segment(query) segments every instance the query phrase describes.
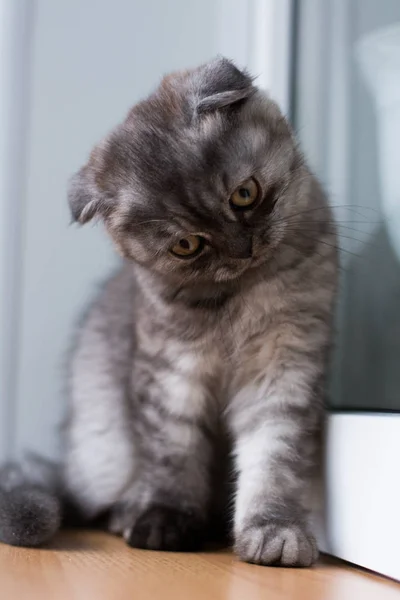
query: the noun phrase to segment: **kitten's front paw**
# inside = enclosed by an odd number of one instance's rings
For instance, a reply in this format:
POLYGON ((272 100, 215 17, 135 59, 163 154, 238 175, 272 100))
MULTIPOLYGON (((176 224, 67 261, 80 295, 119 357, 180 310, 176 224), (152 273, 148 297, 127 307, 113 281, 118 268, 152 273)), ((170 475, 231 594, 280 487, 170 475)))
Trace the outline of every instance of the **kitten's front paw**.
POLYGON ((295 567, 309 567, 318 559, 318 551, 315 539, 302 525, 291 522, 287 522, 274 519, 270 519, 259 525, 249 525, 236 535, 235 544, 235 550, 241 560, 256 564, 295 567))
POLYGON ((194 512, 188 511, 187 512, 163 506, 156 505, 151 507, 138 518, 128 536, 127 541, 130 546, 137 548, 153 550, 173 551, 177 552, 184 551, 193 551, 197 550, 202 546, 204 531, 204 523, 194 512))

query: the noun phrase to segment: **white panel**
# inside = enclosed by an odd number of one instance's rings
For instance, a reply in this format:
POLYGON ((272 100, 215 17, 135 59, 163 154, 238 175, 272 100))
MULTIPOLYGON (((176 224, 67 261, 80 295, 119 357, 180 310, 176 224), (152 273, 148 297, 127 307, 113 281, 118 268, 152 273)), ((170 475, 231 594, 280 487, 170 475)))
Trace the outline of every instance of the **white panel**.
POLYGON ((329 23, 331 1, 309 0, 302 0, 300 4, 298 31, 296 66, 296 127, 299 133, 302 147, 312 168, 326 184, 326 175, 327 113, 329 105, 328 93, 330 69, 330 21, 329 23))
POLYGON ((277 101, 284 113, 288 116, 290 109, 290 89, 292 38, 292 0, 251 0, 249 39, 249 67, 252 73, 258 76, 257 83, 264 89, 269 91, 274 100, 277 101))
POLYGON ((289 114, 290 92, 290 77, 292 18, 292 0, 224 0, 220 0, 219 43, 221 53, 228 55, 241 67, 247 67, 256 80, 256 84, 263 89, 267 90, 278 103, 285 114, 289 114))
POLYGON ((336 556, 359 565, 400 580, 400 567, 398 543, 400 536, 400 479, 398 475, 398 458, 400 454, 400 415, 343 415, 330 415, 329 422, 327 452, 328 529, 329 551, 336 556))
POLYGON ((26 169, 26 156, 29 98, 29 80, 31 45, 32 3, 28 0, 0 0, 0 461, 10 454, 14 431, 14 414, 18 329, 19 324, 20 270, 23 212, 26 169))

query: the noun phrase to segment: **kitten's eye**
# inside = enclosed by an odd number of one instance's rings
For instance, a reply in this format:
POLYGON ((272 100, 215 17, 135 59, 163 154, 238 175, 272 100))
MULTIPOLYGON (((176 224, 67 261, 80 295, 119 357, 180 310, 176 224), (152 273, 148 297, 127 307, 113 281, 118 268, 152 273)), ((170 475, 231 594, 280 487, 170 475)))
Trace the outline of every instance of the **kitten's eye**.
POLYGON ((235 191, 230 198, 230 205, 233 210, 246 210, 251 209, 258 199, 259 195, 259 188, 254 178, 250 178, 239 186, 235 191))
POLYGON ((205 240, 203 237, 196 235, 189 235, 182 238, 171 248, 170 252, 175 256, 181 258, 191 258, 199 254, 204 249, 205 240))

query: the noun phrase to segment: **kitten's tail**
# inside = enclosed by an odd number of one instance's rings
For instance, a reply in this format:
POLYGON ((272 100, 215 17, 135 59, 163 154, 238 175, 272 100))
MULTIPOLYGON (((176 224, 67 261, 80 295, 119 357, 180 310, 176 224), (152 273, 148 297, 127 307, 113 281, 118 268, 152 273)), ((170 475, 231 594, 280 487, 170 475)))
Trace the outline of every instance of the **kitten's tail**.
POLYGON ((62 514, 61 496, 57 482, 57 470, 55 466, 31 455, 22 465, 8 464, 0 468, 0 541, 11 545, 32 547, 41 545, 49 541, 61 526, 62 514))

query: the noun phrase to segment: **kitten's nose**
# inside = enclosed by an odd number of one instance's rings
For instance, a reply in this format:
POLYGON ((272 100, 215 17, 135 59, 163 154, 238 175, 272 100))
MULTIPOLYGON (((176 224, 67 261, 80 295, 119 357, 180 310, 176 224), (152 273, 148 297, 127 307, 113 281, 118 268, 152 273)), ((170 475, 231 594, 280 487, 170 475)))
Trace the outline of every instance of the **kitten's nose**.
POLYGON ((228 249, 230 258, 241 259, 248 259, 252 257, 253 246, 252 237, 248 236, 238 235, 237 237, 229 240, 229 247, 228 249))

